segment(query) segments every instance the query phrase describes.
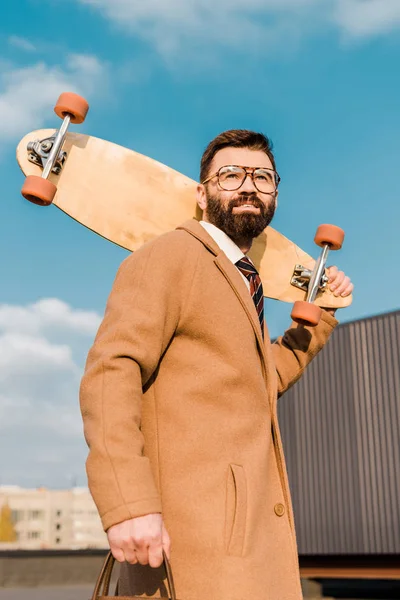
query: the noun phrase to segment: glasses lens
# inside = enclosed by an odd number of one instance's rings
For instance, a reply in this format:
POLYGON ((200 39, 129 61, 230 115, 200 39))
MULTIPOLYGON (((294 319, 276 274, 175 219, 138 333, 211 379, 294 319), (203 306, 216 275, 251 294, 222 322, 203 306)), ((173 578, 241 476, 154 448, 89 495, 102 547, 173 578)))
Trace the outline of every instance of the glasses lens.
POLYGON ((277 186, 276 174, 273 170, 263 169, 256 169, 254 172, 253 179, 255 186, 260 192, 267 193, 271 193, 275 191, 277 186))
POLYGON ((222 189, 229 191, 237 190, 242 184, 246 176, 246 171, 240 167, 232 166, 227 166, 220 169, 219 174, 219 183, 222 189))
MULTIPOLYGON (((219 172, 219 184, 221 188, 227 191, 233 191, 239 189, 243 183, 246 177, 246 170, 241 167, 231 165, 222 167, 219 172)), ((254 184, 257 190, 263 193, 275 193, 278 183, 278 177, 276 172, 273 169, 259 168, 254 170, 253 179, 254 184)))

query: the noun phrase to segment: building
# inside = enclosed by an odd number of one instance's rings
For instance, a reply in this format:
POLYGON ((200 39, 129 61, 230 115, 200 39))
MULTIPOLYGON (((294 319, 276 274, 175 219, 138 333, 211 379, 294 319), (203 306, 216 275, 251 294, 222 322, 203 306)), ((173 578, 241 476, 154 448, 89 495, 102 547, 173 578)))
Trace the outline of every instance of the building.
POLYGON ((0 486, 0 507, 7 503, 10 508, 12 521, 17 534, 17 542, 0 543, 0 548, 29 549, 71 549, 94 548, 108 548, 107 537, 103 530, 96 508, 88 490, 84 488, 76 488, 69 490, 50 490, 45 488, 33 489, 26 489, 16 486, 0 486))
POLYGON ((301 379, 279 400, 278 409, 293 501, 300 556, 397 556, 400 576, 400 310, 392 312, 343 324, 336 329, 327 345, 309 366, 301 379))

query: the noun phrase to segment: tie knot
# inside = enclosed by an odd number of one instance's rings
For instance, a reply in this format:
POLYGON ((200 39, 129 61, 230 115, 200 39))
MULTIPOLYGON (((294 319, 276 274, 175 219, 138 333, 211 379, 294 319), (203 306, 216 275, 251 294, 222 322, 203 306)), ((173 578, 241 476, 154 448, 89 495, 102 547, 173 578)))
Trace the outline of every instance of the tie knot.
POLYGON ((245 277, 250 280, 253 277, 258 275, 258 271, 257 270, 252 263, 249 258, 245 257, 243 257, 243 258, 236 262, 235 264, 245 277))

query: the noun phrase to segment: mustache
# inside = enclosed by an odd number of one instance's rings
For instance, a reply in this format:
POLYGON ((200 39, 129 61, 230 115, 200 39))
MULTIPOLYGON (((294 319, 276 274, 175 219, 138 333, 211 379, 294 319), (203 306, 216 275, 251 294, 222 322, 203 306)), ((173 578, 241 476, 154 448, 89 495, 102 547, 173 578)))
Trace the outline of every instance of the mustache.
POLYGON ((250 204, 257 208, 259 208, 261 211, 265 209, 264 203, 260 200, 256 194, 242 194, 229 202, 229 209, 240 206, 244 204, 250 204))

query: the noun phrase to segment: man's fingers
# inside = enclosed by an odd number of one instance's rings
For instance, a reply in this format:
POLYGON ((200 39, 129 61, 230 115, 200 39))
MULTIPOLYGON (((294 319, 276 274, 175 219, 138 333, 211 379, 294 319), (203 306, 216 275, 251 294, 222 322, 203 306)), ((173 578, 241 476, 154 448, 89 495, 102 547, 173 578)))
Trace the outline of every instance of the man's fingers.
POLYGON ((350 287, 350 278, 346 276, 341 272, 339 275, 338 278, 333 286, 331 286, 331 290, 333 291, 335 296, 339 296, 344 292, 350 287), (344 275, 341 277, 339 277, 340 275, 344 275))
POLYGON ((165 552, 167 556, 168 560, 170 560, 171 544, 170 538, 163 522, 162 533, 162 547, 165 552))
POLYGON ((344 281, 343 282, 337 289, 335 293, 335 295, 347 296, 351 294, 353 290, 354 286, 350 281, 349 277, 345 277, 344 281))
POLYGON ((346 290, 346 289, 350 283, 350 278, 345 276, 343 276, 343 279, 341 283, 337 285, 335 292, 335 295, 339 295, 346 290))
POLYGON ((345 275, 344 271, 339 271, 336 266, 332 266, 327 268, 327 272, 329 285, 329 289, 333 292, 336 297, 340 296, 345 297, 349 296, 353 292, 354 286, 349 277, 345 275))
POLYGON ((137 559, 140 564, 145 565, 149 564, 149 547, 142 544, 138 547, 136 547, 136 553, 137 559))
POLYGON ((156 544, 158 545, 153 545, 149 547, 148 552, 148 563, 151 567, 155 568, 159 567, 163 563, 163 559, 162 548, 161 544, 156 544))
POLYGON ((343 271, 339 271, 334 278, 331 283, 330 286, 331 291, 335 291, 343 282, 345 278, 345 275, 343 271))
POLYGON ((120 540, 120 546, 125 556, 126 561, 131 564, 136 564, 139 560, 139 558, 136 545, 132 537, 125 537, 120 540))
POLYGON ((331 267, 327 267, 327 274, 329 279, 329 283, 330 283, 334 280, 338 273, 338 268, 335 266, 329 266, 331 267))
POLYGON ((129 549, 124 550, 124 554, 126 562, 127 562, 130 564, 135 564, 138 562, 138 558, 135 550, 133 550, 129 548, 129 549))
MULTIPOLYGON (((143 565, 149 564, 153 567, 159 567, 163 561, 163 546, 162 539, 164 531, 162 516, 159 512, 141 517, 133 518, 110 527, 107 533, 109 544, 115 558, 120 562, 124 562, 125 560, 131 564, 139 563, 143 565)), ((165 541, 164 545, 167 555, 169 555, 169 536, 165 531, 165 541)))
POLYGON ((112 553, 112 554, 116 561, 121 562, 121 563, 125 561, 125 556, 123 550, 120 548, 112 546, 110 549, 112 553))

